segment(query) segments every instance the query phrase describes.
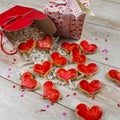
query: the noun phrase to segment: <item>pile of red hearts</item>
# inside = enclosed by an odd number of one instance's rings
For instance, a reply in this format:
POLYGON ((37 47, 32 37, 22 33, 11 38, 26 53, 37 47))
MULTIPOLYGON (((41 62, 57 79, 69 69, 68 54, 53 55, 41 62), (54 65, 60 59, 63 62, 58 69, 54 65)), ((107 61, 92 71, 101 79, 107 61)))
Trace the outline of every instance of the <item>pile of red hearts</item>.
MULTIPOLYGON (((77 64, 77 68, 71 68, 66 70, 63 66, 67 66, 68 60, 66 56, 60 54, 59 51, 53 51, 47 61, 43 61, 42 63, 37 63, 33 65, 32 69, 33 73, 27 71, 21 75, 21 86, 22 88, 26 88, 29 90, 34 90, 38 88, 39 84, 40 83, 36 80, 35 80, 33 76, 37 74, 38 75, 45 78, 56 66, 58 68, 55 74, 56 74, 57 79, 62 81, 66 83, 68 85, 69 81, 76 80, 79 75, 83 75, 86 79, 81 79, 78 84, 78 86, 79 90, 83 92, 89 94, 87 95, 94 97, 95 93, 99 92, 102 86, 102 83, 98 80, 93 80, 89 82, 88 82, 92 75, 96 73, 98 69, 98 66, 94 63, 89 63, 88 65, 84 65, 87 59, 86 54, 92 54, 96 52, 97 48, 98 47, 94 44, 89 44, 88 41, 84 40, 79 43, 81 44, 67 42, 63 42, 60 46, 61 50, 65 50, 66 54, 70 56, 70 63, 75 64, 77 64)), ((46 37, 42 39, 37 41, 32 39, 28 40, 26 43, 22 43, 18 46, 18 50, 22 53, 30 54, 33 49, 36 48, 39 50, 52 51, 52 49, 53 41, 51 36, 46 36, 46 37)), ((89 108, 84 104, 81 104, 77 105, 75 110, 78 116, 83 119, 86 120, 99 120, 102 116, 102 109, 98 106, 94 106, 90 108, 89 108)), ((43 97, 48 99, 49 100, 53 103, 57 101, 61 98, 61 96, 60 92, 56 89, 54 84, 51 79, 51 81, 48 81, 43 84, 43 97)), ((110 70, 107 74, 107 75, 110 79, 120 83, 120 73, 116 70, 110 70)))

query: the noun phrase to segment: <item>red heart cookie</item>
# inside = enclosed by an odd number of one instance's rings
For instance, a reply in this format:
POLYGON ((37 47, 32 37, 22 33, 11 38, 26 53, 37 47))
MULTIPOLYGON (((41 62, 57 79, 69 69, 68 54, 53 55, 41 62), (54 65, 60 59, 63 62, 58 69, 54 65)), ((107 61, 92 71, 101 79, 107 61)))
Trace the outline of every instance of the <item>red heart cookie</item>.
POLYGON ((90 54, 88 53, 92 53, 96 52, 97 48, 98 47, 94 44, 90 44, 85 40, 84 40, 80 42, 80 47, 82 50, 84 52, 90 54))
POLYGON ((70 80, 74 80, 78 75, 78 74, 76 70, 72 68, 73 69, 66 70, 63 68, 59 68, 56 73, 57 77, 62 80, 66 82, 68 82, 70 80))
POLYGON ((98 80, 93 80, 93 81, 89 83, 87 80, 81 80, 78 84, 78 88, 89 95, 92 96, 96 93, 99 92, 100 88, 101 90, 102 85, 100 81, 98 80))
POLYGON ((113 70, 109 70, 107 74, 107 75, 109 79, 114 81, 118 83, 119 85, 120 81, 120 72, 117 70, 111 69, 113 70))
POLYGON ((91 63, 86 66, 84 64, 80 63, 80 65, 79 63, 77 67, 79 72, 83 74, 87 77, 89 78, 94 74, 97 72, 98 68, 98 67, 95 63, 91 63))
POLYGON ((55 90, 54 83, 52 81, 48 81, 44 83, 43 86, 43 97, 51 101, 52 105, 55 101, 56 102, 60 99, 60 95, 61 96, 59 91, 56 89, 55 90))
POLYGON ((37 41, 37 48, 39 48, 41 50, 51 50, 52 44, 53 43, 52 38, 51 36, 46 36, 46 37, 37 41))
POLYGON ((86 62, 87 59, 85 55, 81 54, 79 49, 80 48, 76 47, 72 50, 71 54, 72 58, 72 62, 75 63, 82 63, 86 62))
POLYGON ((18 49, 22 54, 24 52, 29 54, 35 47, 36 45, 36 41, 34 39, 30 39, 25 43, 23 43, 19 44, 18 49))
POLYGON ((78 44, 74 43, 64 42, 60 45, 62 46, 60 47, 68 53, 72 52, 71 51, 74 47, 78 47, 78 44))
POLYGON ((59 54, 58 52, 54 52, 51 54, 52 62, 53 64, 57 66, 63 66, 67 63, 67 59, 59 54))
POLYGON ((26 72, 22 74, 21 79, 21 87, 23 88, 27 88, 29 90, 33 90, 37 89, 39 85, 37 81, 34 79, 33 78, 32 74, 30 72, 26 72))
POLYGON ((34 72, 42 76, 43 77, 45 77, 51 69, 52 67, 52 63, 48 61, 45 61, 41 64, 34 64, 33 69, 34 72))
POLYGON ((93 106, 90 108, 89 108, 84 104, 79 104, 76 106, 76 110, 75 110, 79 118, 81 118, 83 120, 100 120, 102 116, 102 109, 98 106, 93 106))

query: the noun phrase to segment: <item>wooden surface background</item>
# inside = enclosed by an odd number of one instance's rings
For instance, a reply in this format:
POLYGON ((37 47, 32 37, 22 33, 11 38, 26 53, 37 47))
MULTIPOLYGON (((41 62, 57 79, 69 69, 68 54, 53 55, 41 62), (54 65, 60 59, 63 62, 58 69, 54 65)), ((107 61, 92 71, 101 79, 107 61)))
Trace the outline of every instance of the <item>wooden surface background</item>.
MULTIPOLYGON (((120 107, 117 105, 120 104, 120 88, 114 83, 108 80, 105 75, 109 69, 116 69, 120 70, 120 11, 119 13, 120 7, 120 0, 93 0, 90 7, 95 14, 94 18, 91 16, 87 16, 85 22, 83 33, 81 39, 86 39, 89 41, 98 45, 99 49, 96 54, 86 56, 89 58, 88 62, 94 62, 98 64, 99 70, 97 74, 92 78, 96 78, 102 81, 103 85, 101 92, 96 95, 94 100, 93 100, 85 94, 82 93, 78 90, 72 90, 64 86, 58 86, 58 88, 63 94, 62 95, 63 99, 51 106, 49 101, 42 99, 42 91, 41 89, 37 91, 33 92, 27 91, 28 90, 23 91, 20 89, 19 80, 12 80, 14 79, 9 80, 3 77, 2 78, 2 73, 6 71, 0 71, 0 76, 1 74, 0 81, 0 120, 28 120, 77 120, 75 112, 75 106, 80 103, 85 103, 90 106, 95 105, 99 105, 103 109, 103 113, 102 120, 120 120, 120 107), (77 92, 76 96, 73 96, 74 92, 77 92), (101 51, 103 50, 107 50, 107 53, 101 51), (65 96, 69 95, 69 97, 65 96)), ((17 4, 24 5, 36 8, 40 10, 42 9, 47 1, 45 0, 12 0, 8 1, 4 0, 0 0, 0 13, 8 9, 17 4)))

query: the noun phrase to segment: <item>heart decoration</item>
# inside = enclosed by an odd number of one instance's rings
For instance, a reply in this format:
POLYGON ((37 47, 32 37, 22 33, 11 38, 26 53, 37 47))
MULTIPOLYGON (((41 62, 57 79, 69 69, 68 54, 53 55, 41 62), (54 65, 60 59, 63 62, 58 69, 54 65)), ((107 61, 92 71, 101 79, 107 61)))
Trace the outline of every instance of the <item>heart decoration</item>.
POLYGON ((118 82, 116 83, 120 84, 120 72, 118 70, 112 69, 113 70, 109 70, 107 74, 108 78, 113 81, 118 82))
POLYGON ((74 47, 78 47, 78 44, 74 43, 64 42, 61 44, 61 48, 67 52, 65 53, 70 53, 74 47))
POLYGON ((60 99, 60 95, 61 96, 59 91, 56 89, 55 88, 54 83, 52 81, 48 81, 44 83, 43 86, 43 97, 51 101, 52 104, 56 102, 60 99))
POLYGON ((89 78, 94 74, 97 72, 98 68, 98 67, 95 63, 91 63, 87 65, 87 66, 81 63, 79 65, 78 63, 77 69, 78 67, 78 71, 82 74, 83 74, 88 78, 89 78))
POLYGON ((63 68, 59 68, 56 73, 57 77, 67 83, 70 81, 68 80, 74 80, 78 75, 77 71, 73 68, 69 69, 70 70, 66 70, 63 68))
POLYGON ((52 63, 57 66, 62 66, 66 65, 67 61, 67 59, 59 54, 58 52, 53 52, 51 55, 52 63))
POLYGON ((43 77, 45 77, 51 69, 52 67, 52 63, 48 61, 45 61, 41 64, 34 64, 33 69, 33 71, 43 77))
POLYGON ((18 48, 19 52, 23 53, 24 52, 29 54, 35 47, 36 45, 36 41, 34 39, 30 39, 25 43, 20 43, 18 46, 18 48))
POLYGON ((83 103, 79 104, 76 106, 76 110, 75 110, 79 118, 83 119, 84 120, 100 120, 102 116, 102 109, 98 106, 93 106, 90 108, 87 107, 86 104, 81 104, 83 103))
POLYGON ((75 63, 85 63, 87 59, 85 55, 81 54, 79 49, 80 48, 76 47, 72 50, 71 54, 72 58, 72 62, 75 63))
POLYGON ((80 47, 84 53, 89 54, 96 52, 97 48, 97 45, 93 44, 89 44, 86 40, 84 40, 80 42, 80 47))
POLYGON ((88 94, 88 95, 92 96, 96 93, 99 92, 102 87, 102 85, 100 81, 98 80, 91 80, 93 81, 89 83, 87 80, 81 80, 78 84, 78 88, 82 91, 88 94))
POLYGON ((37 89, 39 85, 37 81, 37 80, 34 79, 32 74, 30 72, 26 72, 22 74, 21 79, 21 88, 27 88, 29 90, 33 90, 37 89))
POLYGON ((51 36, 48 36, 44 37, 44 38, 37 41, 37 48, 41 50, 51 50, 52 46, 53 43, 52 38, 51 36))

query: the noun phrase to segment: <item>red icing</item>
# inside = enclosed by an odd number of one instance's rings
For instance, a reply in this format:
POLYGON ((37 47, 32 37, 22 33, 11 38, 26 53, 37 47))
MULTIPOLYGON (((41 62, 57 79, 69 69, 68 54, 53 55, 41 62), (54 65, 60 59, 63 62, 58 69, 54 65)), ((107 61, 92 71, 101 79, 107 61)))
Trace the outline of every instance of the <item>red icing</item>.
POLYGON ((86 66, 84 64, 80 63, 80 65, 79 63, 77 67, 79 72, 85 74, 86 77, 90 77, 95 73, 97 72, 98 68, 98 67, 95 63, 91 63, 86 66))
POLYGON ((90 44, 85 40, 84 40, 80 42, 80 48, 86 53, 93 53, 97 50, 97 46, 94 44, 90 44))
POLYGON ((76 70, 72 68, 73 69, 65 70, 64 68, 60 68, 58 69, 56 75, 57 73, 58 78, 64 80, 65 82, 69 82, 67 81, 72 80, 76 78, 78 74, 76 70))
POLYGON ((22 52, 30 53, 31 50, 35 47, 36 43, 37 42, 33 39, 29 39, 26 43, 23 43, 19 44, 18 49, 21 53, 22 52))
POLYGON ((51 50, 52 44, 53 43, 52 38, 51 36, 46 36, 46 37, 37 41, 37 47, 41 50, 51 50))
POLYGON ((120 72, 116 70, 112 69, 113 70, 108 71, 108 74, 109 78, 119 83, 120 83, 120 72))
POLYGON ((72 62, 78 63, 82 63, 86 62, 86 58, 87 59, 85 55, 81 54, 79 48, 77 47, 75 47, 72 51, 71 55, 72 53, 72 62))
POLYGON ((65 50, 67 53, 71 52, 71 51, 74 47, 78 47, 78 44, 74 43, 64 42, 61 44, 61 48, 65 50))
POLYGON ((84 104, 78 104, 76 107, 76 112, 80 118, 84 119, 85 120, 100 120, 102 116, 102 109, 98 106, 93 106, 90 108, 89 108, 84 104))
POLYGON ((53 103, 59 100, 60 98, 60 93, 56 88, 55 90, 54 83, 52 81, 48 81, 44 83, 43 88, 43 97, 51 101, 51 103, 53 103))
POLYGON ((51 55, 52 60, 53 64, 59 66, 63 66, 67 63, 67 59, 59 54, 58 52, 53 52, 51 55))
POLYGON ((21 87, 23 88, 32 89, 36 88, 37 84, 37 81, 34 79, 33 78, 32 74, 30 72, 26 72, 22 74, 21 79, 21 87))
POLYGON ((33 71, 41 75, 42 76, 46 76, 49 71, 50 71, 52 66, 51 62, 47 61, 45 61, 41 64, 34 64, 33 69, 33 71))
POLYGON ((86 80, 83 80, 79 82, 78 87, 83 91, 87 93, 91 96, 93 95, 101 89, 102 85, 100 81, 98 80, 94 80, 91 82, 90 83, 86 80))

